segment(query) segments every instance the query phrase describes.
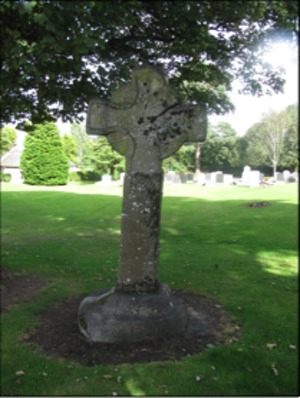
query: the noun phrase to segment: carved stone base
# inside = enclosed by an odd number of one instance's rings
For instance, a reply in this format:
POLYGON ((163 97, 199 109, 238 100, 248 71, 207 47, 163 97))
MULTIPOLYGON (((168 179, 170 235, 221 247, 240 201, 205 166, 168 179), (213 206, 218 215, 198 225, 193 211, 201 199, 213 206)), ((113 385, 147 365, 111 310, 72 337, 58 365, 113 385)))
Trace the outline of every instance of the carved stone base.
POLYGON ((135 342, 149 340, 154 340, 183 332, 187 325, 188 317, 182 303, 174 297, 167 285, 161 284, 158 293, 125 293, 117 292, 113 289, 100 291, 93 293, 83 300, 79 308, 78 315, 78 320, 81 331, 87 338, 94 342, 116 343, 121 342, 135 342))

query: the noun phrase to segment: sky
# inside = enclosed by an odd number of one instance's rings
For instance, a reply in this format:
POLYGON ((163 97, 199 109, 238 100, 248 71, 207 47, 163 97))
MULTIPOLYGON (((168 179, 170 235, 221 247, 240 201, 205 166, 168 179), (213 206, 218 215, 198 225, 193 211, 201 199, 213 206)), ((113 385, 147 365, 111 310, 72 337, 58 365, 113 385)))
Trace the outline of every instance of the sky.
POLYGON ((244 135, 249 128, 254 124, 260 121, 263 114, 271 110, 278 112, 284 109, 289 105, 298 103, 298 79, 298 65, 299 67, 298 51, 287 43, 279 42, 273 45, 273 50, 269 53, 265 55, 266 59, 276 65, 284 67, 286 72, 285 77, 286 81, 283 94, 276 94, 259 97, 238 94, 239 83, 233 82, 233 90, 230 94, 230 98, 235 107, 235 113, 231 112, 225 115, 215 116, 210 116, 209 121, 214 125, 221 121, 228 122, 236 131, 240 136, 244 135))

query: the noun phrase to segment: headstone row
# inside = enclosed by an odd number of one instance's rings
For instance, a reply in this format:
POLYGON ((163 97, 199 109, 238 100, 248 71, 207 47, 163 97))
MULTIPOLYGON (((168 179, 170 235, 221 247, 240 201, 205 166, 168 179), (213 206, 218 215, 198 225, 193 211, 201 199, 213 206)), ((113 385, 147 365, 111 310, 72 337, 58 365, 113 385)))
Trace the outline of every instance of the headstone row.
MULTIPOLYGON (((201 172, 196 174, 192 173, 177 173, 174 171, 168 171, 164 176, 164 184, 176 184, 195 183, 205 185, 215 185, 220 184, 227 185, 231 185, 235 184, 240 185, 245 185, 251 187, 257 187, 264 183, 264 174, 257 170, 252 170, 249 166, 245 166, 241 178, 236 178, 231 174, 226 174, 221 171, 206 173, 201 172)), ((276 178, 269 179, 273 183, 283 183, 298 182, 298 177, 297 173, 292 173, 287 170, 283 170, 285 171, 276 173, 276 178)), ((109 184, 113 182, 111 175, 103 175, 100 183, 105 184, 109 184)), ((116 182, 120 185, 124 185, 125 173, 120 173, 120 179, 116 182)))

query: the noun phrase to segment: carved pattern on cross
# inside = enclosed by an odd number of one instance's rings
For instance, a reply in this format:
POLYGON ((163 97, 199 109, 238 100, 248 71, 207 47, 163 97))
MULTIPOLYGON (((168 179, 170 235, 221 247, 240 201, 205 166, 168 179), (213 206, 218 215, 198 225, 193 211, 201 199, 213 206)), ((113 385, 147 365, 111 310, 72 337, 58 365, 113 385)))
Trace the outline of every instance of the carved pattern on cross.
POLYGON ((204 141, 206 133, 206 112, 203 106, 183 103, 175 89, 170 86, 164 72, 152 66, 148 65, 134 70, 132 81, 116 90, 110 100, 93 99, 89 104, 87 122, 87 130, 88 134, 105 136, 115 150, 126 157, 126 172, 135 172, 153 173, 161 171, 161 163, 163 159, 170 156, 178 150, 185 141, 204 141))

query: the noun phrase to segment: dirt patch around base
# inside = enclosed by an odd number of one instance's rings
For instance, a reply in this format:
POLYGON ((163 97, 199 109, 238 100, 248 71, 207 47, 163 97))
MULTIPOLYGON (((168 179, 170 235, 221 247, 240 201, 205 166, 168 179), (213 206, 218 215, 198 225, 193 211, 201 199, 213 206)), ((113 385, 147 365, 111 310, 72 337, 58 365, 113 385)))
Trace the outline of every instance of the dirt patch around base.
POLYGON ((6 312, 10 310, 15 304, 19 302, 28 301, 34 297, 40 290, 46 286, 45 282, 39 278, 33 276, 21 274, 13 274, 5 270, 1 269, 1 283, 0 287, 1 293, 1 313, 6 312))
POLYGON ((238 340, 240 336, 240 327, 236 325, 225 309, 214 300, 203 295, 186 292, 173 292, 175 296, 183 302, 190 316, 185 332, 170 338, 139 343, 93 343, 85 339, 79 331, 77 323, 77 313, 79 305, 83 297, 67 298, 40 314, 38 327, 30 333, 24 336, 24 341, 29 344, 40 347, 47 356, 54 358, 64 358, 88 366, 103 364, 144 363, 154 361, 175 360, 185 356, 190 356, 196 354, 220 344, 229 344, 238 340), (207 332, 203 332, 203 319, 209 319, 209 327, 207 332))

